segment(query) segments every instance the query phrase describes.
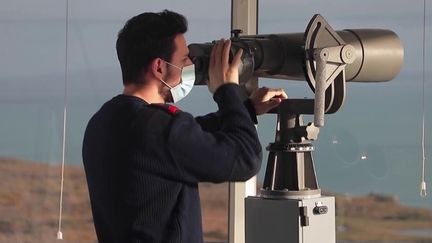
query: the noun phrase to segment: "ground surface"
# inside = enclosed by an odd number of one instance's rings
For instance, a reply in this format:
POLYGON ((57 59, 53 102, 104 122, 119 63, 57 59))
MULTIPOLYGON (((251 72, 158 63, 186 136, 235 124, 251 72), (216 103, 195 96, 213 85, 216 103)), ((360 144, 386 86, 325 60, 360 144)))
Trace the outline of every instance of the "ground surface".
MULTIPOLYGON (((38 243, 52 243, 57 242, 56 237, 58 226, 61 167, 54 165, 23 161, 11 158, 0 157, 0 243, 23 243, 27 242, 38 243)), ((336 195, 337 233, 338 242, 427 242, 432 243, 432 235, 427 233, 432 231, 432 212, 426 209, 405 207, 399 203, 395 196, 367 195, 360 197, 350 197, 342 195, 336 195)), ((84 173, 82 167, 68 165, 65 170, 62 228, 65 243, 97 243, 92 220, 87 188, 84 173)), ((207 242, 222 242, 227 241, 228 209, 228 184, 201 184, 200 189, 202 203, 204 235, 207 242)))

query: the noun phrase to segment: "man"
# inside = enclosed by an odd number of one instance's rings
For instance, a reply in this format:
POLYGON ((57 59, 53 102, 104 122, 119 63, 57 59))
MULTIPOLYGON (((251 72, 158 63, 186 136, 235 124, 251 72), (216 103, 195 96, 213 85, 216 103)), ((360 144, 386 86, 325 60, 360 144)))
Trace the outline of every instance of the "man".
POLYGON ((242 52, 237 53, 229 65, 228 58, 231 42, 222 40, 215 44, 211 54, 208 86, 219 108, 217 112, 195 118, 191 115, 165 103, 176 102, 185 96, 193 86, 193 65, 188 56, 188 50, 184 36, 187 29, 186 19, 179 14, 165 10, 160 13, 144 13, 130 19, 119 33, 117 43, 117 52, 122 71, 124 92, 104 104, 88 123, 83 142, 83 158, 89 190, 96 233, 100 243, 113 242, 119 243, 134 242, 172 242, 193 243, 202 242, 202 232, 198 182, 244 181, 258 173, 261 161, 261 148, 254 124, 256 114, 261 114, 278 105, 287 96, 282 90, 260 89, 251 96, 250 100, 244 102, 239 98, 238 69, 242 52))

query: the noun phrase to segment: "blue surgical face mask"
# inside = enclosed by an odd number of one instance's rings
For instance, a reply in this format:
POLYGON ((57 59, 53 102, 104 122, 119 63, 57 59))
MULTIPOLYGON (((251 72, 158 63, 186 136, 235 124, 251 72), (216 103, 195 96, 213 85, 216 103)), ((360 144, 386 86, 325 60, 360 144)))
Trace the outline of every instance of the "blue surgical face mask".
POLYGON ((160 79, 166 86, 170 88, 170 92, 172 96, 174 104, 175 103, 176 103, 182 99, 187 96, 192 89, 194 85, 195 79, 195 68, 194 64, 189 65, 182 68, 179 67, 175 65, 165 61, 167 64, 181 70, 181 79, 179 84, 174 87, 171 86, 167 84, 164 80, 160 79))

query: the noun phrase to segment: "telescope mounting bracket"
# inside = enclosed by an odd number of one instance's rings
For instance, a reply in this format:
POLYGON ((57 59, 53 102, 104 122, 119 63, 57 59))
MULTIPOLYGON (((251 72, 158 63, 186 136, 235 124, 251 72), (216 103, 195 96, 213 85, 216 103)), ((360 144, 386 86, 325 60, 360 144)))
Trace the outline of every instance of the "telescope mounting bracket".
POLYGON ((311 88, 315 93, 315 99, 288 99, 283 101, 277 109, 277 121, 275 141, 268 146, 269 155, 263 187, 261 191, 261 197, 277 199, 309 198, 319 197, 321 193, 316 177, 312 154, 314 148, 309 141, 318 139, 319 127, 324 126, 324 113, 335 113, 343 104, 345 97, 345 66, 355 61, 355 50, 353 46, 345 44, 341 37, 334 31, 321 15, 315 15, 311 20, 304 35, 306 56, 304 66, 307 80, 311 88), (314 123, 303 125, 302 114, 314 114, 314 123))
POLYGON ((305 41, 305 54, 306 56, 304 66, 307 80, 310 87, 315 92, 314 107, 314 122, 316 126, 320 127, 324 126, 324 113, 334 113, 341 107, 345 99, 345 66, 354 62, 356 57, 354 47, 344 42, 342 38, 338 35, 321 15, 317 14, 312 18, 307 27, 304 35, 305 41))

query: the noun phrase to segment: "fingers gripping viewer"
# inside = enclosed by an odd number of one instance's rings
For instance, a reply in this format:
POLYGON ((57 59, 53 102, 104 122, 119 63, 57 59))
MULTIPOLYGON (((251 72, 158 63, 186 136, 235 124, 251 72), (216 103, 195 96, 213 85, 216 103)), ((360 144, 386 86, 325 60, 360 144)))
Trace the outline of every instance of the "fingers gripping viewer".
POLYGON ((286 95, 282 90, 259 89, 246 101, 239 99, 238 68, 242 51, 238 52, 229 64, 228 58, 231 42, 222 40, 215 45, 212 52, 208 86, 218 107, 216 112, 195 118, 190 114, 165 103, 176 103, 189 93, 194 83, 194 66, 188 56, 188 50, 184 34, 187 30, 187 21, 182 15, 166 10, 159 13, 144 13, 131 18, 119 32, 116 47, 121 69, 124 88, 123 92, 105 103, 91 118, 85 131, 82 152, 97 237, 100 243, 157 242, 203 243, 198 182, 245 181, 256 174, 260 168, 262 152, 254 124, 257 114, 261 114, 278 105, 286 95))

